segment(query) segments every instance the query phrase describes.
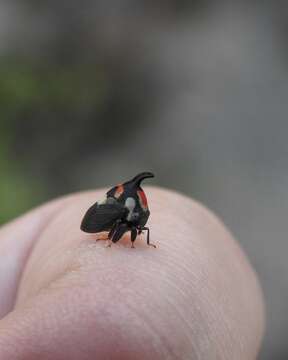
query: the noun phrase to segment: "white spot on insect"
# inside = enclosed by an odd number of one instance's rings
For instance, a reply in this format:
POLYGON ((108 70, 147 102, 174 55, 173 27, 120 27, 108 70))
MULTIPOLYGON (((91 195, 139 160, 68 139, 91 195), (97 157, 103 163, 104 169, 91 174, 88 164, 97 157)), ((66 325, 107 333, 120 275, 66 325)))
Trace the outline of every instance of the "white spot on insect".
POLYGON ((106 204, 107 200, 107 198, 103 198, 103 199, 98 201, 98 203, 99 205, 106 204))
POLYGON ((128 213, 127 219, 128 221, 132 220, 133 214, 134 209, 136 205, 136 203, 134 199, 135 198, 129 197, 128 197, 125 202, 125 206, 129 211, 129 215, 128 213))
POLYGON ((117 200, 112 197, 108 197, 106 198, 105 198, 99 201, 98 202, 99 205, 112 204, 114 204, 116 201, 117 200))
POLYGON ((112 204, 111 205, 116 203, 118 201, 112 197, 107 197, 106 202, 104 203, 108 204, 112 204))

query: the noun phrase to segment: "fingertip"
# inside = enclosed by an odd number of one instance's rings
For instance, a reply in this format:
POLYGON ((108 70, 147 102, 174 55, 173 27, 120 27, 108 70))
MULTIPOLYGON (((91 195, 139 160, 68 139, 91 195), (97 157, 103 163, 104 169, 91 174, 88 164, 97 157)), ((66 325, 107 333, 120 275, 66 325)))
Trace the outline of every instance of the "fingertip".
POLYGON ((147 247, 143 239, 137 239, 134 251, 122 240, 110 249, 105 249, 102 244, 96 243, 79 229, 81 218, 88 206, 95 201, 101 192, 80 194, 71 199, 48 226, 34 249, 23 278, 16 310, 20 312, 36 300, 40 310, 29 315, 29 331, 23 326, 21 331, 41 355, 51 347, 51 359, 65 359, 65 354, 71 359, 91 359, 98 355, 102 358, 116 359, 146 359, 150 357, 154 359, 180 359, 197 358, 211 360, 216 358, 242 360, 256 359, 264 328, 263 303, 260 287, 254 271, 240 247, 219 219, 202 205, 184 196, 169 190, 150 187, 146 189, 151 213, 149 221, 151 239, 157 248, 147 247), (35 341, 31 335, 37 323, 46 324, 43 330, 41 326, 35 341), (50 333, 46 330, 49 325, 54 330, 50 333))

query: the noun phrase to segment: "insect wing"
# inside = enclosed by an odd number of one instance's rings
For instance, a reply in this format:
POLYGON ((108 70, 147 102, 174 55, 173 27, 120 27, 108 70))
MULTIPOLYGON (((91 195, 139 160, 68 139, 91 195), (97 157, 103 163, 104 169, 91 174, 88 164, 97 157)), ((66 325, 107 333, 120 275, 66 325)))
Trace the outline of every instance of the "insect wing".
POLYGON ((100 204, 96 203, 89 208, 84 217, 81 224, 81 230, 89 233, 93 233, 110 230, 116 220, 123 218, 127 212, 127 209, 122 205, 116 202, 112 204, 100 204))

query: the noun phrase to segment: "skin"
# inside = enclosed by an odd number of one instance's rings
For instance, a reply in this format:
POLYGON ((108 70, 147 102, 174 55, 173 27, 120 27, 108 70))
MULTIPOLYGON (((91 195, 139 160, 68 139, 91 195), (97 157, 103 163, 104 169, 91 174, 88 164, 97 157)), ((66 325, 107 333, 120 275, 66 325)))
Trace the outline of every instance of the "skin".
POLYGON ((254 272, 238 244, 219 220, 208 210, 196 202, 171 191, 149 187, 146 191, 151 212, 148 224, 151 230, 151 241, 157 245, 157 249, 148 246, 143 235, 136 239, 135 248, 131 250, 129 236, 125 236, 110 248, 106 248, 105 241, 95 241, 97 236, 80 232, 79 225, 86 210, 96 199, 103 198, 104 190, 82 193, 66 197, 47 204, 3 227, 0 231, 0 316, 0 359, 18 360, 45 360, 140 359, 206 359, 248 360, 256 359, 264 330, 264 316, 262 295, 254 272))

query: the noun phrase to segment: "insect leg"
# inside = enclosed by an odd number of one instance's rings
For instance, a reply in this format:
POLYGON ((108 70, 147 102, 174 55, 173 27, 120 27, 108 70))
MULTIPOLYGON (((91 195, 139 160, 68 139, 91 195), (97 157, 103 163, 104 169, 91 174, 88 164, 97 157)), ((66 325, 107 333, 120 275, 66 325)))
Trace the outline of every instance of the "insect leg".
POLYGON ((144 227, 140 229, 142 230, 146 230, 147 232, 147 245, 150 246, 154 246, 152 247, 156 248, 156 245, 150 243, 150 231, 148 227, 144 227))
POLYGON ((106 247, 111 247, 111 239, 117 227, 121 221, 122 220, 117 220, 113 225, 108 234, 106 232, 106 237, 105 235, 99 236, 96 240, 96 242, 101 240, 105 240, 107 241, 108 239, 108 246, 106 247))
POLYGON ((120 225, 118 226, 113 234, 113 235, 112 239, 111 239, 113 243, 116 243, 124 234, 124 233, 128 231, 129 229, 127 225, 128 224, 123 223, 122 224, 118 224, 120 225))
POLYGON ((132 227, 131 232, 131 241, 132 243, 131 248, 135 248, 134 243, 135 240, 137 236, 137 231, 136 227, 132 227))
POLYGON ((122 221, 118 219, 113 225, 111 229, 108 234, 108 239, 111 239, 117 228, 121 222, 122 221))

